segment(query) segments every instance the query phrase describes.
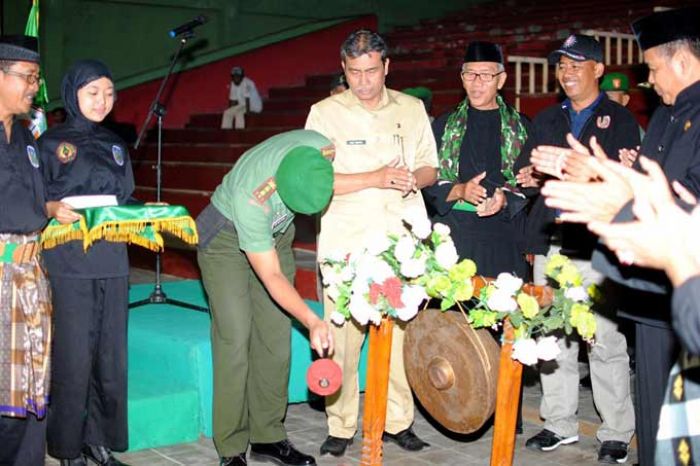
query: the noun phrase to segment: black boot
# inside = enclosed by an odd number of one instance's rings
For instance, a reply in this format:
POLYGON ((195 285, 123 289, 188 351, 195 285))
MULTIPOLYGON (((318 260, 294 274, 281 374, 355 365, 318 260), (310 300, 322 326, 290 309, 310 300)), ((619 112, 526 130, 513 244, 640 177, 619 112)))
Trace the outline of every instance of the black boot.
POLYGON ((84 445, 83 450, 83 455, 91 462, 99 466, 130 466, 127 464, 122 462, 115 458, 110 450, 103 446, 84 445))

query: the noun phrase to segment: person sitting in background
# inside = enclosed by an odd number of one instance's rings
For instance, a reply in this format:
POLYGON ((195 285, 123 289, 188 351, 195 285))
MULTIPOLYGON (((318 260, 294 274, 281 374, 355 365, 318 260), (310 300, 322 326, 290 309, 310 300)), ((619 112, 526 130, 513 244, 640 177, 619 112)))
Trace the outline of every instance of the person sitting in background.
POLYGON ((343 92, 348 89, 348 85, 344 73, 338 73, 331 82, 330 89, 330 96, 332 96, 343 92))
POLYGON ((262 100, 255 84, 251 79, 245 76, 244 68, 236 66, 231 69, 231 75, 232 79, 229 88, 229 107, 223 112, 221 127, 223 129, 232 129, 235 125, 235 129, 241 129, 245 128, 245 114, 249 112, 256 113, 260 113, 263 107, 262 100))
MULTIPOLYGON (((600 90, 605 92, 609 99, 625 107, 627 106, 630 100, 629 87, 629 78, 624 73, 618 72, 613 72, 604 75, 601 81, 600 90)), ((619 154, 621 162, 628 167, 632 166, 638 155, 638 148, 634 149, 622 149, 619 154)), ((640 133, 640 141, 644 138, 645 131, 640 125, 639 129, 640 133)))

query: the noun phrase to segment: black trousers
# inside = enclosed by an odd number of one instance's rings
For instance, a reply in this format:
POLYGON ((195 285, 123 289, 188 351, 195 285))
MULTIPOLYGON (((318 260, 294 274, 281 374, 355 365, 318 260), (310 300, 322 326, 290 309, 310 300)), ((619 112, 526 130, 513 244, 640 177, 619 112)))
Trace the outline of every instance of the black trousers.
POLYGON ((677 358, 678 348, 675 336, 672 329, 654 326, 640 322, 635 322, 635 339, 636 375, 635 379, 636 431, 638 442, 638 457, 640 466, 654 466, 655 445, 660 415, 660 410, 662 406, 668 378, 671 368, 677 358))
POLYGON ((39 420, 32 414, 28 414, 27 418, 15 418, 0 416, 0 466, 43 466, 45 457, 46 427, 47 423, 45 419, 39 420))
POLYGON ((124 451, 128 446, 127 409, 127 328, 128 306, 128 277, 101 279, 75 279, 60 277, 51 277, 54 309, 54 336, 51 396, 48 417, 48 451, 51 456, 64 459, 77 458, 84 444, 104 446, 114 451, 124 451))

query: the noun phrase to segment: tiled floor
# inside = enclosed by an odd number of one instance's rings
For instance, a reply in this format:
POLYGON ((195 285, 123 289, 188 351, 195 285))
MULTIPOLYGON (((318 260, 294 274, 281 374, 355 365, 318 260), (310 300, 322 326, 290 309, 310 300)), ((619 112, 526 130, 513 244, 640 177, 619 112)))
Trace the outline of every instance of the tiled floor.
MULTIPOLYGON (((590 389, 584 388, 580 390, 579 416, 581 420, 580 441, 576 444, 563 446, 552 452, 544 453, 529 451, 524 446, 525 441, 541 429, 538 413, 540 388, 535 374, 526 372, 526 382, 523 399, 524 434, 518 436, 515 451, 514 464, 523 466, 588 465, 596 464, 598 443, 595 439, 595 430, 600 421, 595 411, 590 389)), ((459 436, 446 432, 427 418, 424 412, 417 409, 414 429, 417 434, 432 445, 428 450, 409 454, 393 444, 384 445, 384 462, 385 466, 411 466, 426 465, 465 466, 488 465, 490 456, 492 427, 487 425, 480 433, 468 436, 459 436)), ((211 439, 202 438, 197 442, 116 455, 122 460, 133 466, 170 466, 174 465, 201 466, 218 466, 218 458, 211 439)), ((286 422, 289 437, 296 446, 305 453, 317 455, 320 444, 327 434, 324 410, 316 403, 312 404, 304 403, 289 406, 286 422)), ((361 439, 358 435, 344 457, 317 457, 318 466, 346 466, 359 464, 361 453, 361 439)), ((138 283, 150 282, 153 275, 149 272, 133 270, 132 281, 138 283)), ((627 464, 636 463, 636 451, 632 449, 627 464)), ((47 457, 47 465, 59 465, 56 460, 47 457)), ((251 465, 264 464, 251 461, 251 465)), ((165 281, 175 277, 163 277, 165 281)))

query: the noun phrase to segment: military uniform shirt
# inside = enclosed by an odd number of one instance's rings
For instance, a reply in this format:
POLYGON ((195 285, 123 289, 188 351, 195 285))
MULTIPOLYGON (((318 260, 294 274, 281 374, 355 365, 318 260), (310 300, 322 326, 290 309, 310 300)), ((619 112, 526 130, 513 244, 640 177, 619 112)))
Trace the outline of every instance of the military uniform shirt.
MULTIPOLYGON (((437 149, 428 117, 421 100, 384 87, 379 105, 373 110, 366 109, 351 90, 329 97, 312 106, 305 127, 318 131, 328 137, 335 144, 336 154, 333 166, 335 174, 351 174, 374 171, 398 159, 412 171, 424 167, 437 167, 437 149)), ((322 216, 317 257, 322 258, 334 252, 348 252, 363 248, 369 236, 401 231, 403 227, 402 218, 409 209, 418 209, 425 213, 425 206, 420 192, 412 193, 403 198, 401 191, 393 189, 369 188, 347 194, 334 196, 327 210, 322 216)))
POLYGON ((37 231, 43 228, 47 220, 45 208, 45 192, 40 167, 39 151, 32 135, 19 121, 13 121, 11 140, 7 140, 4 126, 0 123, 0 185, 3 191, 0 201, 0 233, 27 234, 37 231))
POLYGON ((294 214, 283 202, 275 188, 274 176, 285 155, 294 148, 304 145, 320 149, 331 145, 329 140, 316 132, 301 130, 296 130, 274 136, 257 145, 245 153, 230 172, 226 175, 212 196, 211 202, 221 214, 234 224, 238 236, 240 249, 247 252, 264 252, 274 249, 274 236, 287 230, 294 218, 294 214))

